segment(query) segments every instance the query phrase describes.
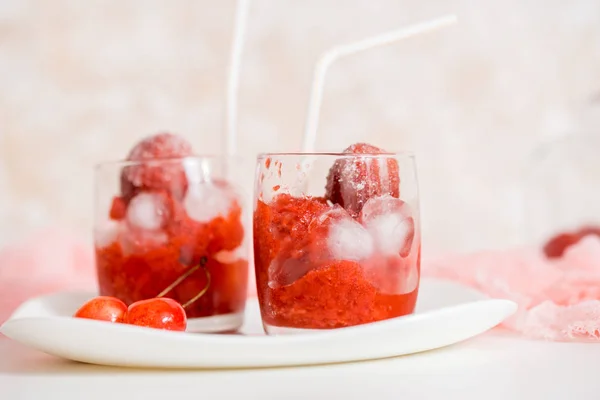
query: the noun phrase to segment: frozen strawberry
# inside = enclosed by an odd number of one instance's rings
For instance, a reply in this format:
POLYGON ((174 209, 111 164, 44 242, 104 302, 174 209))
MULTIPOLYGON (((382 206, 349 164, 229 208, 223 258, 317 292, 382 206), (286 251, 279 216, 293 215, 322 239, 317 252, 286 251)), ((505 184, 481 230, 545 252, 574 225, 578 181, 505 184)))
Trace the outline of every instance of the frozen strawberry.
POLYGON ((138 163, 124 167, 121 176, 121 187, 122 197, 127 202, 139 192, 146 190, 165 190, 172 194, 178 200, 182 199, 187 189, 188 182, 181 158, 191 156, 192 150, 190 143, 184 139, 176 135, 168 133, 161 133, 142 140, 129 153, 127 160, 138 163))
POLYGON ((75 312, 74 317, 79 318, 92 319, 111 322, 120 323, 124 322, 127 310, 127 305, 122 301, 114 297, 104 296, 98 296, 86 302, 75 312))
POLYGON ((360 213, 359 219, 361 223, 373 237, 375 245, 380 254, 387 255, 399 255, 404 258, 409 255, 411 249, 415 234, 414 218, 408 204, 397 198, 387 195, 379 197, 375 197, 368 200, 363 207, 360 213))
POLYGON ((344 150, 345 154, 357 156, 353 157, 343 157, 337 160, 331 168, 327 177, 326 192, 326 199, 345 208, 354 218, 358 215, 366 201, 372 197, 387 194, 398 198, 400 181, 398 164, 391 154, 387 157, 385 151, 369 144, 359 143, 351 146, 344 150))
POLYGON ((181 331, 185 331, 187 326, 187 319, 184 308, 176 301, 168 298, 151 298, 153 299, 142 300, 134 303, 129 306, 127 313, 127 323, 133 325, 166 330, 181 331))

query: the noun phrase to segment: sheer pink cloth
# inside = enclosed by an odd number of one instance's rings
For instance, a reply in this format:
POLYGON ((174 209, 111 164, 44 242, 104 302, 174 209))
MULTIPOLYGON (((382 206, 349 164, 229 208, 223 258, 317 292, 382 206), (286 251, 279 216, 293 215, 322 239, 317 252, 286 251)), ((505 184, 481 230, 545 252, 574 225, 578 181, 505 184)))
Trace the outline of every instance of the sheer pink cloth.
POLYGON ((522 249, 507 251, 489 251, 473 254, 439 258, 425 262, 423 266, 423 275, 454 280, 479 290, 493 297, 512 299, 519 304, 518 312, 512 317, 504 322, 503 326, 531 338, 561 341, 586 340, 600 341, 600 239, 595 236, 589 236, 584 238, 577 244, 567 249, 562 258, 554 260, 546 259, 539 249, 522 249))

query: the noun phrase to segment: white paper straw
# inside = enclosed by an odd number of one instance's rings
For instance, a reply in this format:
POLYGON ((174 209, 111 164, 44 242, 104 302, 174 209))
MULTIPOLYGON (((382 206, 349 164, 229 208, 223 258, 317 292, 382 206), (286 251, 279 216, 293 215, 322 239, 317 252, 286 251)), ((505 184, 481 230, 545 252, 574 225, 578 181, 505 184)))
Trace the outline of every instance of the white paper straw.
POLYGON ((226 104, 226 131, 224 147, 227 155, 236 155, 237 151, 237 117, 238 91, 240 70, 243 48, 245 41, 247 20, 250 0, 238 0, 236 10, 233 39, 230 56, 227 87, 226 104))
POLYGON ((348 44, 337 46, 324 53, 315 66, 308 108, 308 112, 302 145, 302 152, 314 152, 319 116, 324 88, 325 77, 329 68, 334 62, 343 57, 380 46, 390 44, 405 39, 436 30, 455 23, 458 19, 453 13, 442 17, 415 24, 348 44))

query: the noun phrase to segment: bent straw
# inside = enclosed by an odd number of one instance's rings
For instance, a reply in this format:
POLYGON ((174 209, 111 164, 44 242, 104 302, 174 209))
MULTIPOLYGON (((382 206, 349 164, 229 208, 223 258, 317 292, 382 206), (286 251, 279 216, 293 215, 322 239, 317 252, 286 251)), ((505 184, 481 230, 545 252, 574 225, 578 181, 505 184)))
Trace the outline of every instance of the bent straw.
POLYGON ((307 117, 302 146, 302 152, 314 152, 319 116, 323 94, 325 77, 331 65, 340 58, 380 46, 389 44, 425 33, 430 32, 455 23, 458 19, 453 13, 442 17, 415 24, 399 29, 391 31, 355 42, 334 47, 323 54, 317 63, 314 72, 307 117))

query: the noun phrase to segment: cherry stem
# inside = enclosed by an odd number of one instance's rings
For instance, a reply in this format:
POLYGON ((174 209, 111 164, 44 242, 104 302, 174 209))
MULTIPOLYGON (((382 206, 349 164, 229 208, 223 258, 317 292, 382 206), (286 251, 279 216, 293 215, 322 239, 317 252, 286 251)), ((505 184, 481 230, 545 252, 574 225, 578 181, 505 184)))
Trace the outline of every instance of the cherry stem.
POLYGON ((183 281, 196 271, 201 268, 202 268, 207 278, 207 282, 204 288, 195 296, 184 304, 181 307, 186 308, 195 302, 205 294, 208 290, 210 286, 211 282, 211 276, 208 270, 205 266, 207 258, 203 257, 200 262, 200 263, 189 269, 185 273, 180 276, 170 285, 160 293, 157 297, 159 298, 164 296, 183 281))
POLYGON ((207 280, 207 282, 204 288, 194 297, 184 304, 182 306, 183 308, 187 308, 187 307, 195 302, 205 294, 208 290, 210 286, 211 282, 211 276, 208 270, 203 266, 202 265, 203 270, 205 273, 207 280))

